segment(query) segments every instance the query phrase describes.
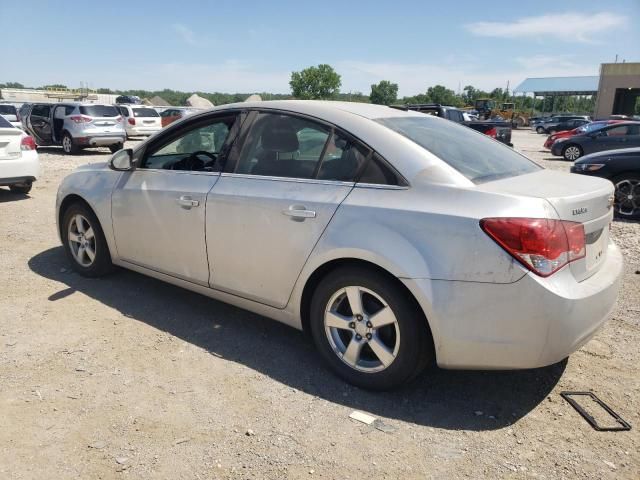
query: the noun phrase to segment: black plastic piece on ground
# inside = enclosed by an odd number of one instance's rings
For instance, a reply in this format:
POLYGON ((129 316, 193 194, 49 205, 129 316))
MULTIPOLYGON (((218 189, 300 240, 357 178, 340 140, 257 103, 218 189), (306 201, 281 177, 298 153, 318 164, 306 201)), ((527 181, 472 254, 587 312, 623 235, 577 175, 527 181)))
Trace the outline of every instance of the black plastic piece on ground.
POLYGON ((631 430, 631 425, 623 419, 592 392, 568 392, 566 391, 559 394, 597 431, 626 431, 631 430), (572 396, 588 396, 616 420, 620 426, 616 427, 601 427, 594 418, 583 408, 578 403, 572 396))

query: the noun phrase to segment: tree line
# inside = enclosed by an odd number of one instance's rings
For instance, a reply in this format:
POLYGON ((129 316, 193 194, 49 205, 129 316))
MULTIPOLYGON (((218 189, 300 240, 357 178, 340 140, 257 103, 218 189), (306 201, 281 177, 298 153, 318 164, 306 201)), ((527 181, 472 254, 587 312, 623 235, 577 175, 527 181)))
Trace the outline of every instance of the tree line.
MULTIPOLYGON (((515 109, 543 111, 547 112, 556 111, 593 112, 595 103, 595 97, 579 97, 573 96, 537 99, 525 96, 514 96, 512 92, 502 88, 496 88, 490 91, 485 91, 468 84, 459 93, 442 85, 429 86, 423 93, 411 96, 398 97, 398 84, 385 79, 372 85, 369 94, 361 92, 341 92, 342 78, 330 65, 322 64, 317 66, 312 66, 291 74, 290 85, 291 93, 287 94, 262 92, 258 93, 264 100, 295 99, 309 99, 353 101, 386 105, 414 103, 436 103, 458 107, 473 106, 477 99, 487 98, 495 100, 497 104, 509 102, 517 104, 515 109)), ((97 92, 102 94, 133 95, 149 99, 159 96, 172 105, 185 105, 188 98, 194 93, 209 100, 215 105, 219 105, 244 101, 255 92, 247 93, 197 92, 184 92, 172 89, 154 90, 133 89, 127 90, 113 90, 109 88, 97 88, 97 92)), ((17 82, 0 83, 0 88, 28 88, 17 82)), ((37 86, 38 89, 55 88, 68 88, 61 84, 37 86)))

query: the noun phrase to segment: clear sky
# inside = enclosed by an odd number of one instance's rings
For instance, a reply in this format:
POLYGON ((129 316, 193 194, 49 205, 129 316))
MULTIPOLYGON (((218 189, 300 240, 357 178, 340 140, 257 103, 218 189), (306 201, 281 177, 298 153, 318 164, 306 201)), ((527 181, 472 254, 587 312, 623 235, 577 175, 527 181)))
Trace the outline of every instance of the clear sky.
POLYGON ((259 1, 241 0, 74 1, 0 0, 2 26, 0 83, 14 81, 33 86, 60 82, 74 88, 85 82, 91 87, 152 89, 172 88, 185 91, 258 92, 288 93, 290 73, 308 66, 328 62, 342 75, 342 92, 357 91, 369 94, 371 84, 386 78, 399 84, 401 96, 425 92, 428 86, 443 84, 455 90, 469 84, 486 89, 516 85, 526 77, 597 75, 600 62, 613 62, 616 58, 640 62, 640 0, 514 0, 508 1, 436 0, 353 1, 317 0, 312 2, 283 0, 259 1))

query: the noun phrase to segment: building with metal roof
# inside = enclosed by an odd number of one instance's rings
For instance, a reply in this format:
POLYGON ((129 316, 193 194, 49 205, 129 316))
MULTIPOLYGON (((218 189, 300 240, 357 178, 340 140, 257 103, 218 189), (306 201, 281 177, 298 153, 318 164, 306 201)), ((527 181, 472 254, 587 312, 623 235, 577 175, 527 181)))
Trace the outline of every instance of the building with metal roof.
POLYGON ((514 89, 514 93, 532 93, 536 96, 569 95, 595 95, 598 90, 599 76, 576 76, 574 77, 558 77, 536 78, 527 78, 519 85, 514 89))

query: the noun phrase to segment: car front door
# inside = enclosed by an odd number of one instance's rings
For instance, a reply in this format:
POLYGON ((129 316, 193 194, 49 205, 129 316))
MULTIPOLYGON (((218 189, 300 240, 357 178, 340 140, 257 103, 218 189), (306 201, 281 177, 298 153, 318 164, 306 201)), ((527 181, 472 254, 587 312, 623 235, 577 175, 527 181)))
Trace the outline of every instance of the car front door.
POLYGON ((32 134, 36 137, 37 143, 40 145, 49 145, 53 142, 52 134, 51 106, 46 104, 37 104, 32 107, 28 122, 28 128, 32 134))
POLYGON ((209 269, 205 239, 205 203, 207 194, 220 178, 219 170, 229 144, 235 136, 238 126, 239 114, 229 112, 195 120, 177 131, 157 137, 135 161, 139 166, 133 171, 123 173, 112 192, 112 220, 118 256, 124 261, 205 286, 209 286, 209 269))
POLYGON ((353 188, 355 175, 367 157, 368 150, 344 134, 331 127, 303 117, 279 113, 253 113, 248 127, 234 147, 228 167, 207 198, 207 225, 206 229, 209 263, 211 270, 211 287, 278 308, 285 308, 297 278, 312 250, 340 204, 353 188))
POLYGON ((615 125, 608 128, 603 131, 604 135, 597 137, 598 151, 625 148, 630 137, 629 134, 629 126, 625 125, 615 125))

